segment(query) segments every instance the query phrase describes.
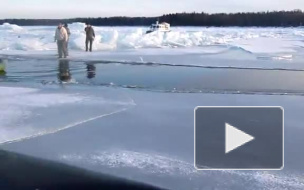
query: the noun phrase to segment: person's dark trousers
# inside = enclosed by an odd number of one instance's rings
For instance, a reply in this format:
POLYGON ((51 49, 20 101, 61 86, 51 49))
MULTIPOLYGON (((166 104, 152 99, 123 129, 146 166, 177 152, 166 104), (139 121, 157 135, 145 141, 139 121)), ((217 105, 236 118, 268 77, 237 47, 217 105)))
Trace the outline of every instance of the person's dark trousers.
POLYGON ((59 58, 62 58, 62 56, 66 57, 67 55, 67 42, 64 40, 58 40, 57 43, 58 50, 58 54, 59 58))
POLYGON ((92 50, 93 38, 86 38, 86 51, 90 50, 91 52, 92 50))

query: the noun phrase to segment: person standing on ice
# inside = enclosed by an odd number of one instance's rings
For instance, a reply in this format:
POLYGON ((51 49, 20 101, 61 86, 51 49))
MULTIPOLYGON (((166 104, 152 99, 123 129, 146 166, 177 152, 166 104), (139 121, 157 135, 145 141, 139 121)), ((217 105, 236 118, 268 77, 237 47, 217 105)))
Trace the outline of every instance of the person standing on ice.
POLYGON ((55 34, 55 42, 57 41, 58 54, 59 58, 62 58, 64 56, 65 59, 67 56, 67 45, 66 45, 68 41, 68 34, 66 30, 61 23, 60 23, 57 28, 55 34))
MULTIPOLYGON (((66 23, 65 22, 64 27, 66 29, 68 36, 68 40, 70 37, 71 33, 69 27, 68 29, 68 24, 66 23)), ((68 47, 69 39, 66 44, 67 57, 68 55, 69 57, 69 51, 68 47)))
POLYGON ((86 51, 90 50, 92 53, 92 45, 95 38, 95 33, 93 27, 88 23, 85 24, 87 25, 85 29, 86 35, 86 39, 85 43, 86 47, 86 51), (90 48, 89 46, 90 44, 90 48))

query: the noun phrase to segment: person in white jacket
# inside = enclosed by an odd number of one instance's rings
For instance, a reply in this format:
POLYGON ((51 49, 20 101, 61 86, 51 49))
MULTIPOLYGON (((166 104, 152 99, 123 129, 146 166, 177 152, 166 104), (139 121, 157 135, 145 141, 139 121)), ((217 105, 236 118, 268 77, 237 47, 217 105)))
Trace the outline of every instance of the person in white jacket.
POLYGON ((59 58, 62 58, 63 55, 65 59, 66 58, 68 54, 67 51, 67 47, 68 37, 69 39, 68 34, 66 30, 61 23, 60 23, 57 28, 55 34, 55 41, 57 41, 58 53, 59 58))

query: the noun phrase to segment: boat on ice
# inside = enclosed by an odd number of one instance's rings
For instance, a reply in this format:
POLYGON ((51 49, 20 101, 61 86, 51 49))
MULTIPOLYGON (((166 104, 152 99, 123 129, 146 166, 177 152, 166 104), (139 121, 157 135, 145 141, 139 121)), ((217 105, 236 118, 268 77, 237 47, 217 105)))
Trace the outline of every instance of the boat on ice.
POLYGON ((170 24, 165 22, 159 23, 159 21, 155 22, 157 23, 151 25, 148 31, 146 31, 146 35, 147 34, 157 31, 162 32, 169 32, 171 31, 170 26, 170 24))

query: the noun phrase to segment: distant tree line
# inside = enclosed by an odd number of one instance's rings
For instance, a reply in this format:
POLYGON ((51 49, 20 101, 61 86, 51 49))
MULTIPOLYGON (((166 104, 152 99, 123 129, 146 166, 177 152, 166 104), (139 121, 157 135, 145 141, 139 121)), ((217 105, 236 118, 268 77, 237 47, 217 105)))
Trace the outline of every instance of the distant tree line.
POLYGON ((98 26, 145 26, 149 25, 157 20, 161 22, 167 22, 174 26, 215 26, 219 27, 224 26, 257 26, 264 27, 268 26, 275 27, 279 27, 302 26, 304 23, 304 13, 300 10, 295 10, 291 11, 282 11, 262 12, 234 13, 229 13, 231 14, 223 13, 209 14, 204 12, 200 13, 192 12, 194 13, 182 13, 168 14, 158 17, 119 17, 97 18, 84 18, 62 19, 8 19, 0 20, 0 25, 6 22, 23 26, 32 25, 56 25, 60 22, 68 23, 79 22, 88 22, 93 25, 98 26))

